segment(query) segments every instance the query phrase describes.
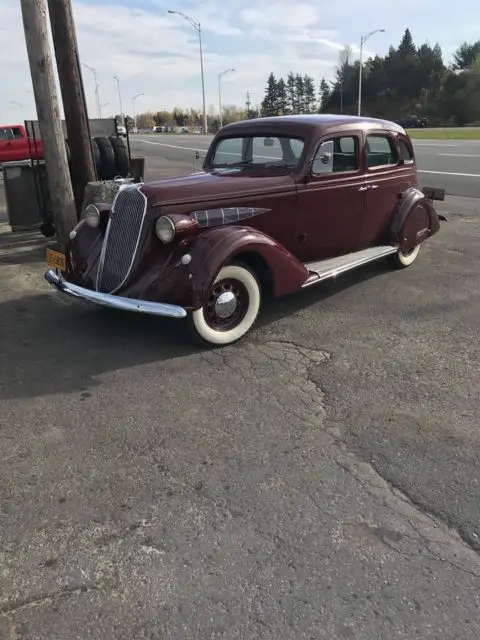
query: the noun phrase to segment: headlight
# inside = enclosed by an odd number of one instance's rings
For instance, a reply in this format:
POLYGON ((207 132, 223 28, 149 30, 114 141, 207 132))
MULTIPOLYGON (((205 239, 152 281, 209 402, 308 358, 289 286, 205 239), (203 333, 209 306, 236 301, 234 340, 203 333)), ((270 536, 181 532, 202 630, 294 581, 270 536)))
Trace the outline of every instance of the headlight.
POLYGON ((100 225, 100 212, 96 206, 91 204, 86 207, 83 218, 88 226, 95 228, 100 225))
POLYGON ((175 234, 175 225, 169 217, 163 216, 158 219, 155 226, 155 231, 157 236, 162 242, 166 244, 172 242, 174 238, 175 234))

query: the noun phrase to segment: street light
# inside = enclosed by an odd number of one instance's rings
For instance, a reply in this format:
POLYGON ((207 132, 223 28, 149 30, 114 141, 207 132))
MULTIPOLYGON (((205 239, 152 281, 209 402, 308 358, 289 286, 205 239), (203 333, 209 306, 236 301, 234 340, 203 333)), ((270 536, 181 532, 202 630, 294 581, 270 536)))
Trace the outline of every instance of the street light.
POLYGON ((122 124, 123 126, 124 122, 124 116, 123 111, 121 94, 120 81, 118 77, 114 76, 115 81, 116 79, 117 84, 119 103, 120 109, 120 113, 122 124))
POLYGON ((234 72, 235 70, 234 68, 230 68, 225 70, 218 74, 218 85, 219 103, 220 123, 220 127, 224 126, 223 125, 222 105, 221 86, 221 80, 224 75, 230 72, 234 72))
POLYGON ((22 109, 24 108, 24 104, 18 101, 14 100, 13 100, 8 101, 12 104, 14 104, 22 108, 22 109))
POLYGON ((101 119, 101 107, 98 88, 99 90, 99 85, 97 79, 96 70, 85 63, 81 63, 81 65, 85 67, 87 69, 92 72, 94 78, 95 90, 95 91, 97 110, 98 117, 101 119))
POLYGON ((135 94, 132 98, 132 114, 134 123, 134 127, 135 131, 137 129, 137 125, 135 111, 135 100, 139 97, 144 95, 144 93, 137 93, 139 94, 135 94))
POLYGON ((358 109, 357 113, 359 117, 361 114, 362 86, 362 81, 363 59, 363 45, 370 37, 376 33, 385 32, 385 29, 377 29, 372 31, 364 36, 361 36, 360 47, 360 57, 359 74, 358 97, 358 109))
POLYGON ((182 17, 198 32, 200 53, 201 73, 202 86, 203 106, 204 134, 208 133, 208 126, 206 110, 205 90, 203 57, 202 38, 201 25, 185 14, 178 11, 168 10, 168 14, 176 14, 182 17))

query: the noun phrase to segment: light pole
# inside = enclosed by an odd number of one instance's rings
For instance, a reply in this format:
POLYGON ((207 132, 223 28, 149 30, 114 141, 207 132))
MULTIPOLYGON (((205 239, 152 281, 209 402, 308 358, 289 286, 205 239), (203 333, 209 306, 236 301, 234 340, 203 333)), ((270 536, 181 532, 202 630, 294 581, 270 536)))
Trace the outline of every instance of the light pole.
POLYGON ((132 113, 134 124, 134 128, 136 131, 137 125, 136 121, 135 108, 135 100, 139 97, 144 95, 144 93, 137 93, 139 94, 135 94, 132 98, 132 113))
POLYGON ((376 33, 385 32, 385 29, 377 29, 372 31, 364 36, 361 36, 360 47, 360 57, 359 74, 358 97, 358 108, 357 115, 360 116, 361 114, 362 86, 362 81, 363 59, 363 46, 370 37, 376 33))
POLYGON ((203 57, 202 38, 201 25, 185 14, 178 11, 168 10, 168 14, 177 14, 184 18, 198 33, 199 39, 200 58, 201 68, 202 91, 203 105, 204 134, 208 133, 208 126, 206 108, 205 92, 204 73, 203 57))
POLYGON ((122 125, 124 125, 124 117, 122 103, 121 92, 120 81, 118 77, 114 76, 115 81, 116 79, 117 84, 119 103, 120 109, 120 113, 122 125))
POLYGON ((224 75, 230 72, 234 72, 235 70, 234 68, 230 68, 225 70, 218 74, 218 87, 219 105, 220 123, 220 127, 224 126, 223 125, 222 103, 221 86, 221 80, 224 75))
POLYGON ((94 78, 95 90, 96 102, 98 118, 102 119, 101 118, 101 107, 98 88, 99 90, 99 85, 97 79, 96 70, 85 63, 81 63, 81 65, 85 67, 87 69, 92 72, 94 78))

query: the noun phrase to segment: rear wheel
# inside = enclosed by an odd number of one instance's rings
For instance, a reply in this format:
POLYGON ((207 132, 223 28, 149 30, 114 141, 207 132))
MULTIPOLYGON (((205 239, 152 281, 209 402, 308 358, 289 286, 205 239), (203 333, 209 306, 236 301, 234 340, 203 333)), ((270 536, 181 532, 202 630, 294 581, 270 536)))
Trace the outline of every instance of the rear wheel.
POLYGON ((418 255, 420 249, 420 245, 416 245, 412 250, 404 252, 400 250, 395 254, 391 256, 392 260, 392 265, 394 268, 401 269, 405 268, 409 266, 414 262, 418 255))
POLYGON ((261 293, 258 281, 253 272, 245 266, 238 264, 231 264, 221 269, 208 293, 204 306, 192 313, 191 318, 192 327, 196 336, 202 343, 217 346, 222 346, 235 342, 244 336, 252 327, 258 315, 261 301, 261 293))

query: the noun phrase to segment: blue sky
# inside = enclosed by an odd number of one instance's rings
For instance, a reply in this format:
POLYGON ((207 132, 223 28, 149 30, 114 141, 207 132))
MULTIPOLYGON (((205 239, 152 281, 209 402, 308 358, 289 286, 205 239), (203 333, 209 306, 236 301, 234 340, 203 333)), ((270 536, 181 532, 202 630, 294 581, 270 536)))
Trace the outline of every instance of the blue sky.
MULTIPOLYGON (((400 10, 398 2, 383 0, 350 0, 346 2, 322 2, 318 0, 123 0, 73 0, 81 60, 97 70, 103 115, 107 116, 119 110, 115 75, 120 76, 124 110, 131 114, 133 95, 143 93, 136 101, 137 112, 182 106, 201 107, 200 69, 197 32, 178 15, 168 15, 167 9, 181 11, 202 24, 204 53, 207 109, 218 110, 218 73, 233 66, 236 72, 227 74, 222 81, 223 104, 244 104, 247 90, 251 93, 253 104, 261 102, 267 77, 270 71, 283 76, 290 71, 311 74, 318 83, 323 75, 332 79, 340 50, 348 43, 357 56, 360 36, 378 28, 387 30, 374 36, 367 43, 367 52, 384 54, 391 44, 397 45, 406 27, 410 28, 416 43, 439 41, 447 61, 462 40, 473 41, 480 38, 480 14, 476 0, 458 0, 453 11, 450 3, 442 5, 434 0, 403 0, 400 10)), ((35 116, 33 97, 23 35, 19 2, 0 0, 0 84, 0 122, 16 121, 35 116)), ((92 74, 84 68, 86 93, 91 114, 96 116, 92 74)))

